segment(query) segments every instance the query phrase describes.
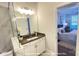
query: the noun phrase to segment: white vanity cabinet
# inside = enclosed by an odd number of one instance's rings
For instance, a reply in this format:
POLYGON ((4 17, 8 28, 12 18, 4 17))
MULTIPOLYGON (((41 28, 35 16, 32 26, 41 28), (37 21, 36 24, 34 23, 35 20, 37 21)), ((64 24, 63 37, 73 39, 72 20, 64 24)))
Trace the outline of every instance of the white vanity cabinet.
POLYGON ((28 43, 23 45, 24 51, 25 56, 35 56, 39 55, 43 52, 45 51, 45 37, 41 37, 43 38, 40 38, 31 42, 28 43))
POLYGON ((30 42, 26 44, 23 45, 24 51, 25 56, 33 56, 31 55, 35 56, 36 54, 36 50, 35 46, 37 46, 35 44, 37 43, 37 39, 36 41, 30 42))
POLYGON ((37 45, 36 50, 37 55, 39 55, 43 52, 44 52, 46 48, 45 47, 45 37, 43 37, 39 39, 39 43, 35 44, 37 45))

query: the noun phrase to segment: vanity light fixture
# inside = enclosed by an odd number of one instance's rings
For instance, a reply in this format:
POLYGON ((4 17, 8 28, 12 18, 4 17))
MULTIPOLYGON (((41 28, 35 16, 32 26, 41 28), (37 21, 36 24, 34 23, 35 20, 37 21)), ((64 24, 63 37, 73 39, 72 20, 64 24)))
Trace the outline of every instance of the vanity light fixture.
POLYGON ((34 13, 31 9, 19 8, 17 8, 16 11, 20 12, 22 14, 29 15, 33 15, 34 13))

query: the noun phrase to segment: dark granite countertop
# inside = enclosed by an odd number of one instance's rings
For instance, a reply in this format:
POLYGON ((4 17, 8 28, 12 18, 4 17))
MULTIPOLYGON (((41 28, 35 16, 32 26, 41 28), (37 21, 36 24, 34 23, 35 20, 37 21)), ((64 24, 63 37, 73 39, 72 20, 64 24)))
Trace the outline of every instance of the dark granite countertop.
POLYGON ((35 34, 30 35, 26 35, 22 36, 23 38, 23 40, 19 40, 19 41, 21 44, 22 45, 26 44, 33 41, 38 40, 40 38, 44 37, 46 35, 42 33, 37 33, 37 38, 33 39, 28 41, 27 39, 34 37, 36 37, 35 34))

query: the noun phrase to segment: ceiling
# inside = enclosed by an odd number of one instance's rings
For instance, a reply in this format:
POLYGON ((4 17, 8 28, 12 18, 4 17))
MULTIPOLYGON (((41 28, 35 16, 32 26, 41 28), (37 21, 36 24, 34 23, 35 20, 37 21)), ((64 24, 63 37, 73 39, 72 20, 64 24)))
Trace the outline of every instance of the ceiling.
POLYGON ((75 2, 75 4, 68 5, 60 8, 58 10, 58 14, 63 15, 69 15, 74 14, 78 14, 78 6, 75 2))

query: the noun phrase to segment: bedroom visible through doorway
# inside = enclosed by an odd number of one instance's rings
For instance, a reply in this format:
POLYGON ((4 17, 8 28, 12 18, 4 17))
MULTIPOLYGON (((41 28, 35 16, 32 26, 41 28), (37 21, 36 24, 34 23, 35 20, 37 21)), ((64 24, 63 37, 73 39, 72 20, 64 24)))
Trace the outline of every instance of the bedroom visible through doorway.
POLYGON ((72 3, 67 5, 66 5, 58 8, 57 11, 57 15, 58 19, 57 20, 57 29, 58 31, 57 30, 58 40, 58 56, 75 56, 76 52, 76 43, 77 37, 78 23, 78 7, 77 3, 72 3))

